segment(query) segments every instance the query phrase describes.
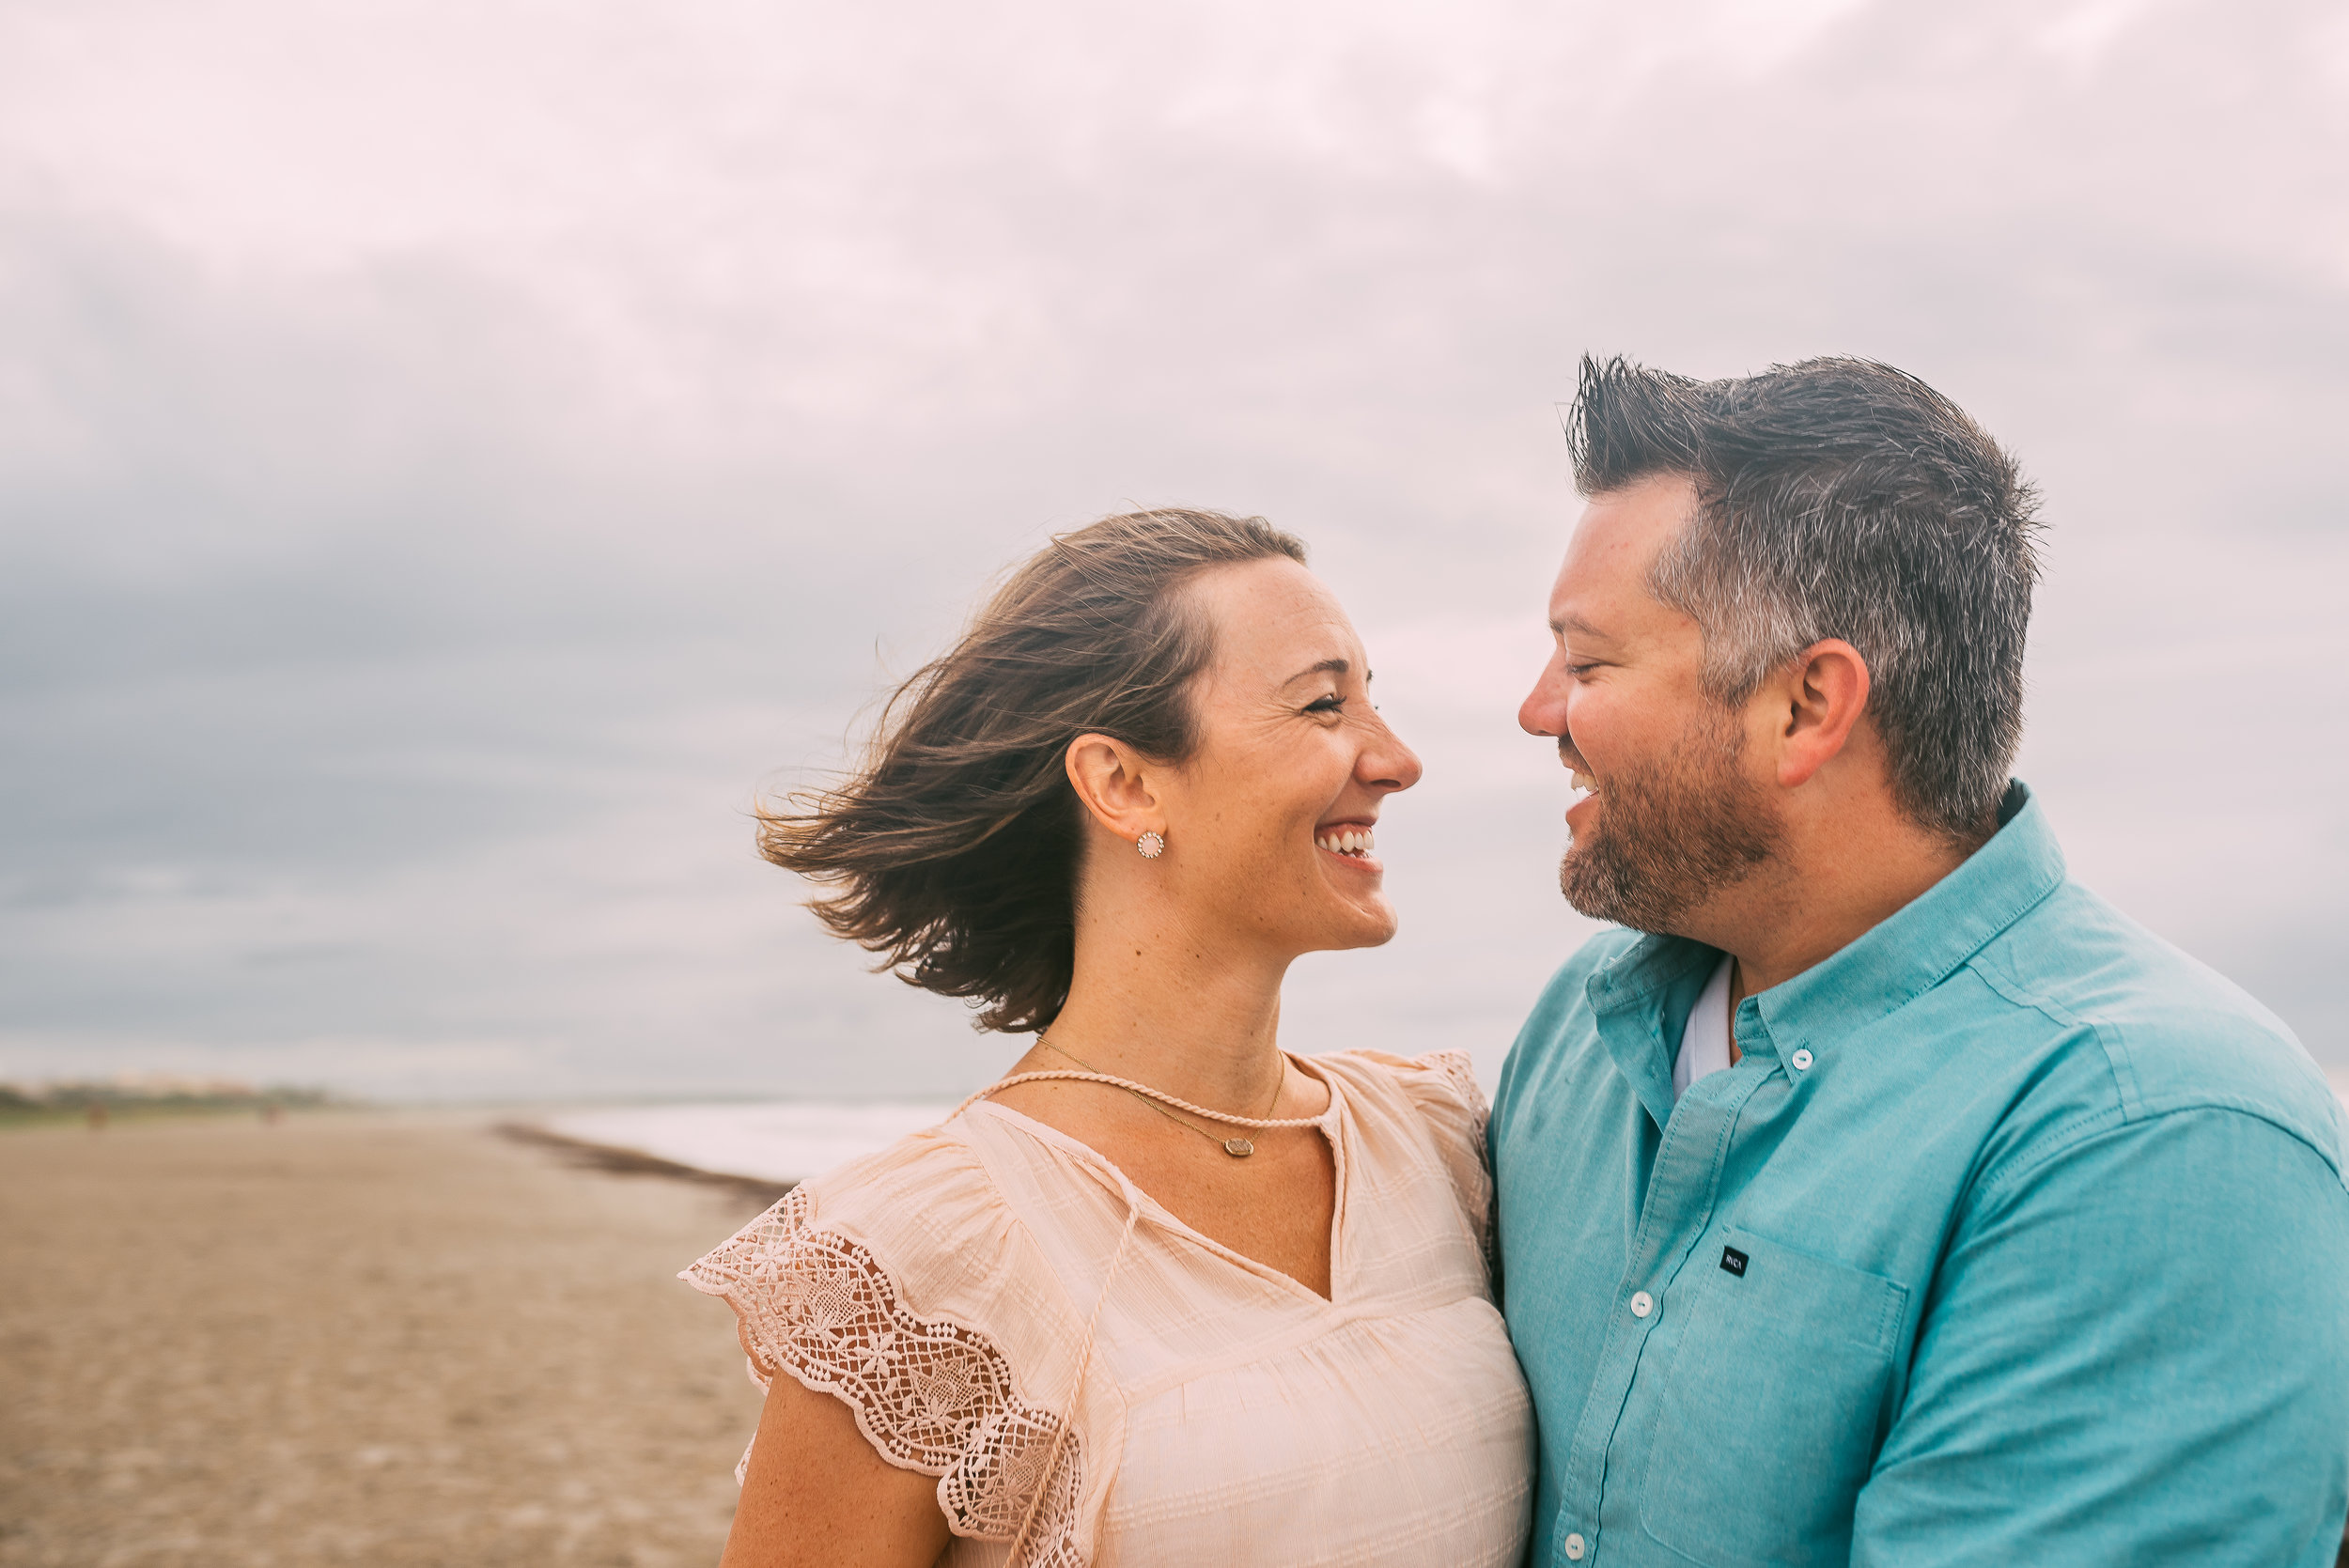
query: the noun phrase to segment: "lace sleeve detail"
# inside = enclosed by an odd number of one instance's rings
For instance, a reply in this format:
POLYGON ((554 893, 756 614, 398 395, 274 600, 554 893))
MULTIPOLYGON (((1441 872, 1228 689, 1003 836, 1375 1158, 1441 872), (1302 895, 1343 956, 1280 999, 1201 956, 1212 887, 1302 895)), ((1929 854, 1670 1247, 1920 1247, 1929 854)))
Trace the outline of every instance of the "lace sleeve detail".
POLYGON ((1074 1537, 1083 1468, 1079 1437, 1066 1418, 1020 1400, 1009 1361, 985 1335, 951 1321, 921 1319, 901 1302, 895 1281, 867 1247, 810 1223, 810 1191, 803 1186, 679 1276, 698 1289, 727 1300, 739 1315, 742 1341, 762 1386, 780 1371, 848 1405, 861 1433, 894 1466, 939 1477, 939 1502, 954 1534, 984 1541, 1019 1543, 1017 1561, 1054 1568, 1081 1568, 1074 1537))

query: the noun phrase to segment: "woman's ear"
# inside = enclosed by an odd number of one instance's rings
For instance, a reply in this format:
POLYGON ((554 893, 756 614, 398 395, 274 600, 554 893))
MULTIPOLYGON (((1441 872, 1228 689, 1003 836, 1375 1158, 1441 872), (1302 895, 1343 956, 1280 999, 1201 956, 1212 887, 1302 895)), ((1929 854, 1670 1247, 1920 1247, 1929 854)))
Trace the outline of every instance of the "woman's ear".
POLYGON ((1144 760, 1127 743, 1097 734, 1085 734, 1071 741, 1065 754, 1066 772, 1079 800, 1095 822, 1129 844, 1147 832, 1165 833, 1167 826, 1144 760))

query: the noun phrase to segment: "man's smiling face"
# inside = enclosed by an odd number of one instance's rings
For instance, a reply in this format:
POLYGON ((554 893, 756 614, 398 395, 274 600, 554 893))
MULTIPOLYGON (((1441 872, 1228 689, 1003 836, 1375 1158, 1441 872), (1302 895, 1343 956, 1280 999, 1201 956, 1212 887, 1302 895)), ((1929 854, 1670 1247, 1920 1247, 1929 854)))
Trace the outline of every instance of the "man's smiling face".
POLYGON ((1592 499, 1575 531, 1548 605, 1555 650, 1519 711, 1520 723, 1529 733, 1558 737, 1561 756, 1583 796, 1565 815, 1573 839, 1561 867, 1561 886, 1570 903, 1583 914, 1649 931, 1674 931, 1686 911, 1769 860, 1781 836, 1775 807, 1766 786, 1741 770, 1745 714, 1719 705, 1703 690, 1703 638, 1694 619, 1657 599, 1649 584, 1657 559, 1695 516, 1696 495, 1687 477, 1655 476, 1592 499))

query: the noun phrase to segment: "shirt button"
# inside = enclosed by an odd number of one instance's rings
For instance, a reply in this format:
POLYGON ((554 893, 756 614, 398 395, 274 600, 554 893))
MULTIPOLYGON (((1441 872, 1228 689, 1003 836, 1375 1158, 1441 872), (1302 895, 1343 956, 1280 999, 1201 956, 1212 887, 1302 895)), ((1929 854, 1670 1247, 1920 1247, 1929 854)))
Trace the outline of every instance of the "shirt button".
POLYGON ((1792 1053, 1790 1059, 1791 1064, 1797 1070, 1807 1070, 1812 1066, 1814 1059, 1812 1052, 1807 1048, 1798 1048, 1792 1053))
POLYGON ((1579 1561, 1585 1555, 1586 1544, 1583 1537, 1578 1533, 1572 1533, 1565 1538, 1563 1544, 1564 1555, 1571 1560, 1579 1561))
POLYGON ((1650 1295, 1644 1292, 1636 1292, 1630 1301, 1630 1309, 1635 1317, 1644 1319, 1650 1315, 1654 1307, 1654 1301, 1650 1295))

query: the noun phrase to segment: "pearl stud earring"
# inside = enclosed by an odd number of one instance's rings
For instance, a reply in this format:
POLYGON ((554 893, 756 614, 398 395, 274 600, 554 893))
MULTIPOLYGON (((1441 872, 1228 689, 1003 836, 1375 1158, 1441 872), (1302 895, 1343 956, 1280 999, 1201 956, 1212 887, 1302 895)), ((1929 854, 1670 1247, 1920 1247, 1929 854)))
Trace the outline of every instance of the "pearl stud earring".
POLYGON ((1162 854, 1165 845, 1164 834, 1155 831, 1143 832, 1136 842, 1136 848, 1143 858, 1155 860, 1162 854))

